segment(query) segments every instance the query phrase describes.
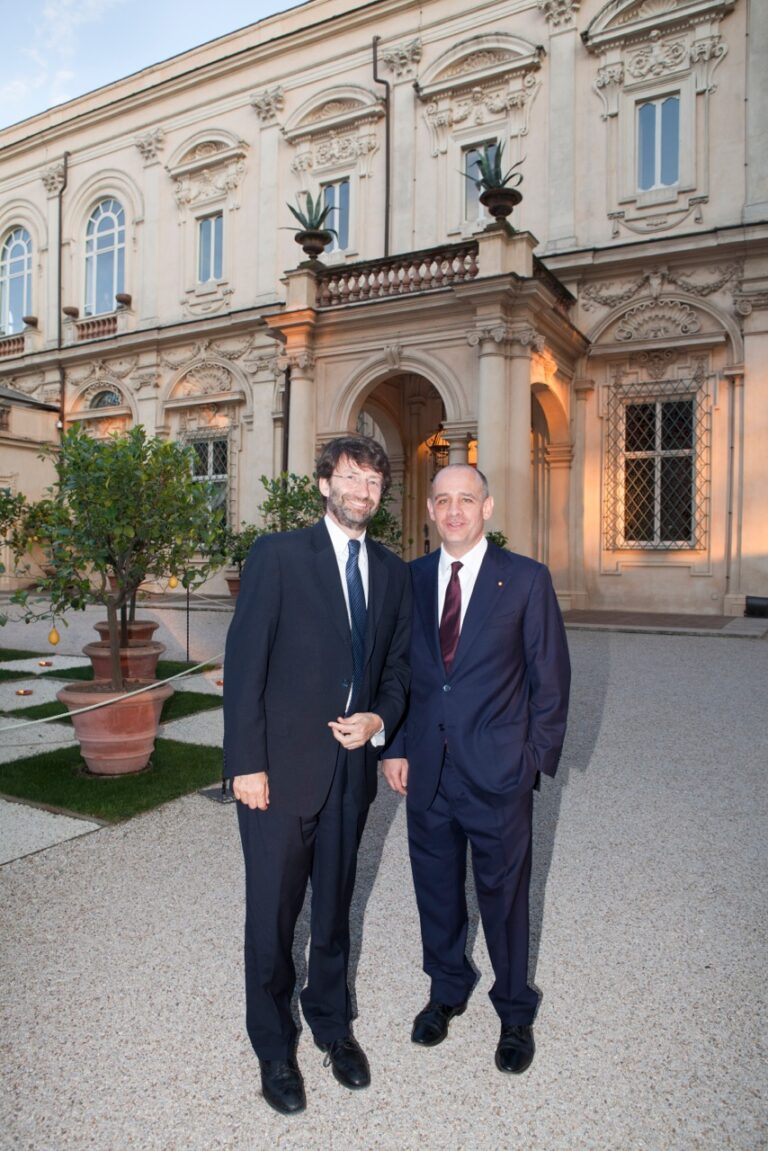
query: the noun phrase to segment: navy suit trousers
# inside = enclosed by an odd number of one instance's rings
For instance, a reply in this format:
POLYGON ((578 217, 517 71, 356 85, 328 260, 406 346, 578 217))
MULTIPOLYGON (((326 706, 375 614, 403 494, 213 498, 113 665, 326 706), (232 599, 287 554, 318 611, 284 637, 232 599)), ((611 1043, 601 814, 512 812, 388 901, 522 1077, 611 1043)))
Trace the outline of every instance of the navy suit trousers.
POLYGON ((479 909, 495 980, 489 994, 503 1025, 531 1024, 539 997, 527 984, 529 936, 529 889, 531 869, 532 792, 529 788, 508 798, 478 794, 457 769, 446 750, 437 794, 427 811, 408 810, 409 847, 423 942, 424 969, 431 980, 430 998, 449 1005, 459 1005, 467 1000, 476 978, 466 956, 468 917, 465 891, 467 842, 470 846, 479 909))

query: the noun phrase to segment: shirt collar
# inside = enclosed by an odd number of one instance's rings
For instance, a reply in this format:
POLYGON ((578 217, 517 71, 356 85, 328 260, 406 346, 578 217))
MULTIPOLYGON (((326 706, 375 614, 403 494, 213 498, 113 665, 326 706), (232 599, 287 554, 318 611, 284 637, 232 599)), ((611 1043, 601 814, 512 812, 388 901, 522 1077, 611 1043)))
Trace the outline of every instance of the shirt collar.
MULTIPOLYGON (((479 569, 488 547, 487 537, 483 536, 471 549, 460 558, 462 565, 476 574, 479 569)), ((456 561, 456 557, 451 556, 441 544, 441 550, 439 564, 441 574, 449 573, 451 564, 456 561)))
MULTIPOLYGON (((350 537, 346 534, 332 518, 326 514, 324 520, 327 529, 329 533, 334 551, 337 555, 341 555, 346 560, 348 553, 348 545, 350 537)), ((361 553, 364 549, 365 545, 365 531, 362 536, 358 537, 361 545, 361 553)))

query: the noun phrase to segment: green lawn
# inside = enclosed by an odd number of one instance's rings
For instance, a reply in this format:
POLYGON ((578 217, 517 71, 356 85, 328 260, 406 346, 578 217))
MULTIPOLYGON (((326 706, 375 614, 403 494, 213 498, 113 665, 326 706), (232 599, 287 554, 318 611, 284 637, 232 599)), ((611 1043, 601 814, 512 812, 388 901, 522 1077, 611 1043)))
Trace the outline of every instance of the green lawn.
MULTIPOLYGON (((140 773, 115 777, 91 775, 85 766, 78 747, 55 750, 0 765, 0 794, 106 822, 119 822, 190 792, 217 782, 221 777, 222 749, 183 743, 168 739, 158 739, 150 765, 140 773)), ((197 692, 177 692, 164 703, 161 719, 164 723, 203 711, 221 707, 221 697, 197 692)), ((67 711, 57 700, 0 713, 0 727, 19 720, 59 716, 68 724, 67 711)), ((63 680, 92 680, 92 667, 55 671, 43 674, 63 680)), ((160 661, 157 678, 166 678, 195 665, 176 661, 160 661)), ((0 661, 38 657, 35 652, 0 649, 0 661)), ((21 679, 22 673, 0 672, 0 679, 21 679)))
POLYGON ((198 746, 158 738, 150 766, 140 773, 115 777, 97 776, 88 773, 77 747, 48 752, 0 766, 0 793, 105 822, 120 822, 185 794, 216 782, 221 778, 222 762, 221 749, 198 746))

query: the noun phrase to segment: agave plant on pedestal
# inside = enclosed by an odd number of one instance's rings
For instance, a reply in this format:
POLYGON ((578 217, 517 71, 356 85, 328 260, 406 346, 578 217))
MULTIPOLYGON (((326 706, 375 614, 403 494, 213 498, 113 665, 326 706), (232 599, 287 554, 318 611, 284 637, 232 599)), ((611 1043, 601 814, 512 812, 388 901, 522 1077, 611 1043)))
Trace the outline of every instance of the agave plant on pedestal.
MULTIPOLYGON (((182 445, 147 436, 143 426, 105 439, 95 439, 78 426, 65 433, 54 458, 58 478, 47 504, 51 510, 41 531, 49 572, 37 585, 48 604, 42 608, 30 599, 30 592, 17 593, 15 600, 25 606, 28 618, 62 619, 69 610, 81 610, 94 602, 106 608, 106 627, 99 625, 102 643, 86 646, 99 648, 101 682, 66 686, 57 696, 73 711, 93 701, 110 705, 72 718, 88 768, 99 774, 141 770, 151 755, 163 700, 173 691, 167 684, 130 699, 114 701, 155 677, 145 663, 141 677, 133 677, 128 656, 130 607, 149 570, 179 577, 186 588, 202 581, 221 560, 216 551, 217 525, 211 516, 206 487, 194 480, 189 451, 182 445), (93 727, 100 724, 103 732, 94 736, 93 727)), ((164 646, 149 640, 156 661, 164 646)), ((15 550, 24 544, 23 520, 15 550)))

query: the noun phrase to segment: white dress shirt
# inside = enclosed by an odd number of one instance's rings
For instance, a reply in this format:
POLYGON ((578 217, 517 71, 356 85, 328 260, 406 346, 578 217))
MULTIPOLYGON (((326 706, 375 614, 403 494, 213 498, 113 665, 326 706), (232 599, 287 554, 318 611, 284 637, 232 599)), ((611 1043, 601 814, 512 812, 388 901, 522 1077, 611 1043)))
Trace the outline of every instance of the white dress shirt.
MULTIPOLYGON (((484 535, 468 552, 459 559, 462 565, 458 575, 461 591, 461 605, 460 628, 463 624, 464 619, 481 564, 487 550, 488 542, 484 535)), ((441 545, 441 551, 438 569, 438 623, 441 618, 447 589, 451 574, 451 566, 459 557, 452 557, 441 545)))
MULTIPOLYGON (((326 515, 324 521, 330 536, 338 567, 341 585, 351 629, 351 616, 346 575, 346 566, 349 555, 349 537, 332 518, 326 515)), ((365 539, 365 532, 359 537, 360 545, 358 556, 358 568, 360 573, 367 607, 368 601, 368 560, 365 539)), ((385 731, 383 725, 381 730, 372 736, 370 741, 373 747, 383 746, 385 739, 385 731)), ((352 686, 347 701, 347 707, 351 698, 352 686)))

